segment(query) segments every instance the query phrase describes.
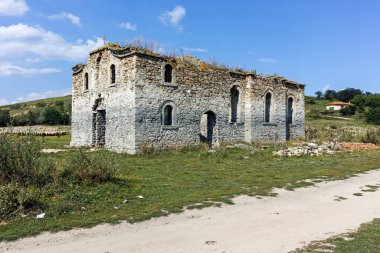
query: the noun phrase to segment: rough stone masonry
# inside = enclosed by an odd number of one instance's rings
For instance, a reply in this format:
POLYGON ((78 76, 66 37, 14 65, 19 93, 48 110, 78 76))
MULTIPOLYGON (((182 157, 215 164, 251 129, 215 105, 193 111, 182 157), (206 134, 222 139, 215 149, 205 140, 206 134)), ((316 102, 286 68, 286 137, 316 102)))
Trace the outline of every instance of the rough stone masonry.
POLYGON ((109 43, 91 52, 87 64, 79 64, 73 67, 72 88, 72 146, 98 146, 117 151, 135 154, 146 148, 169 148, 197 144, 204 142, 211 146, 216 146, 223 142, 282 141, 304 135, 304 85, 276 76, 262 76, 255 73, 242 70, 233 70, 202 62, 196 58, 188 56, 172 57, 157 54, 149 50, 109 43))

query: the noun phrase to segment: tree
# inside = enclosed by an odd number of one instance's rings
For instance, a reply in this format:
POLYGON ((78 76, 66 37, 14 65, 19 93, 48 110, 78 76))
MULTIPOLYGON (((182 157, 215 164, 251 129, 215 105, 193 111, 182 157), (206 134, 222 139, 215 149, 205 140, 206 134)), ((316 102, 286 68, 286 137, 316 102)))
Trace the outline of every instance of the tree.
POLYGON ((370 107, 371 108, 379 108, 380 106, 380 94, 373 94, 366 97, 366 106, 370 107))
POLYGON ((365 115, 366 122, 373 124, 380 125, 380 108, 371 108, 365 115))
POLYGON ((10 122, 10 115, 9 110, 0 110, 0 126, 4 126, 3 127, 7 126, 10 122))
POLYGON ((323 95, 324 94, 320 91, 317 91, 316 93, 315 91, 316 99, 322 99, 323 95))
POLYGON ((355 115, 356 109, 356 107, 351 105, 352 106, 347 106, 343 108, 339 111, 340 114, 344 116, 350 116, 355 115))
POLYGON ((356 107, 359 112, 364 112, 365 110, 367 98, 365 95, 361 94, 357 95, 351 100, 351 101, 355 107, 356 107))
POLYGON ((324 93, 324 98, 327 100, 332 100, 336 99, 337 95, 337 92, 334 90, 326 90, 324 93))
POLYGON ((351 101, 354 97, 358 95, 363 94, 363 91, 359 89, 351 88, 347 88, 345 89, 340 91, 336 93, 336 98, 341 101, 346 102, 347 102, 351 101))
POLYGON ((44 124, 55 125, 60 124, 61 120, 61 114, 59 110, 58 110, 54 107, 46 107, 42 112, 43 122, 44 124))

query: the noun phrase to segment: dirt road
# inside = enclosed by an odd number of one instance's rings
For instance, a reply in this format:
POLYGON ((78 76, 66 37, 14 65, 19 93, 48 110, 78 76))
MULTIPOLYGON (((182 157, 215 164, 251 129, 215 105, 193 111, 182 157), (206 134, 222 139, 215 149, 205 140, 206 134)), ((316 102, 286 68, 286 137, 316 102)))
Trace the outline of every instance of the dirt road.
POLYGON ((362 223, 371 221, 374 217, 380 217, 380 190, 375 192, 362 192, 364 196, 355 196, 354 193, 359 193, 368 185, 378 185, 380 181, 380 169, 342 181, 320 183, 315 187, 304 188, 293 191, 278 190, 280 196, 261 199, 243 196, 234 199, 235 205, 199 210, 190 210, 178 215, 172 215, 132 225, 124 223, 115 226, 107 225, 102 225, 89 229, 79 229, 53 234, 45 233, 37 237, 22 239, 16 242, 0 244, 0 252, 26 252, 30 253, 43 252, 79 252, 83 253, 90 252, 113 253, 117 252, 192 253, 198 252, 239 253, 250 252, 286 252, 302 246, 313 240, 324 239, 333 235, 355 229, 362 223), (347 199, 338 201, 339 196, 347 199))

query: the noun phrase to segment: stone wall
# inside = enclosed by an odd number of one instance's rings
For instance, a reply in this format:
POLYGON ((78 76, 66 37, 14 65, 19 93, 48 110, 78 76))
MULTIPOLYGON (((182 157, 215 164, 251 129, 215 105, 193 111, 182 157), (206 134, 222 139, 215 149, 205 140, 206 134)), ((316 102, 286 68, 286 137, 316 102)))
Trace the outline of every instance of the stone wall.
MULTIPOLYGON (((233 76, 226 70, 210 67, 202 69, 197 65, 189 61, 178 59, 174 61, 151 57, 138 57, 137 64, 137 72, 136 101, 136 145, 148 144, 154 147, 165 147, 180 146, 200 143, 200 126, 202 115, 211 110, 216 116, 216 125, 214 131, 214 136, 216 144, 222 142, 230 142, 240 140, 244 140, 244 110, 241 111, 241 121, 236 123, 230 123, 230 89, 235 85, 239 86, 243 98, 245 95, 245 77, 237 76, 233 76), (177 120, 172 127, 162 125, 162 109, 166 102, 172 102, 175 106, 177 116, 177 120), (173 74, 174 78, 172 83, 165 83, 163 77, 163 70, 166 63, 170 63, 173 67, 173 74)), ((244 98, 240 106, 244 109, 244 98)))
POLYGON ((72 111, 72 135, 71 146, 90 146, 94 144, 93 126, 93 114, 100 110, 104 110, 106 114, 105 141, 104 147, 121 152, 135 153, 135 94, 134 90, 135 76, 135 57, 120 59, 116 58, 108 50, 104 50, 91 54, 87 64, 73 74, 72 111), (113 64, 116 66, 116 80, 115 84, 111 84, 110 71, 109 67, 113 64), (85 73, 89 73, 89 89, 84 91, 84 77, 85 73), (101 54, 101 59, 98 65, 97 61, 101 54))
POLYGON ((265 77, 242 71, 237 72, 203 63, 192 57, 168 57, 137 49, 106 46, 91 53, 87 64, 74 66, 73 83, 73 91, 72 146, 88 146, 93 144, 93 114, 100 110, 106 110, 105 148, 132 153, 140 152, 142 147, 165 148, 196 144, 203 140, 207 142, 207 134, 212 135, 212 144, 217 145, 223 142, 248 141, 277 141, 304 135, 304 86, 279 77, 265 77), (272 95, 270 122, 264 122, 265 98, 268 91, 272 95), (163 125, 163 113, 165 105, 173 108, 172 125, 163 125), (231 91, 232 87, 240 93, 232 101, 238 101, 235 118, 231 113, 231 91), (172 82, 164 82, 165 64, 169 64, 173 67, 172 82), (287 124, 288 106, 288 98, 293 98, 292 124, 287 124), (111 84, 110 67, 114 63, 116 70, 116 84, 111 84), (89 76, 89 90, 84 90, 84 76, 87 72, 89 76), (212 118, 215 122, 211 123, 212 118))

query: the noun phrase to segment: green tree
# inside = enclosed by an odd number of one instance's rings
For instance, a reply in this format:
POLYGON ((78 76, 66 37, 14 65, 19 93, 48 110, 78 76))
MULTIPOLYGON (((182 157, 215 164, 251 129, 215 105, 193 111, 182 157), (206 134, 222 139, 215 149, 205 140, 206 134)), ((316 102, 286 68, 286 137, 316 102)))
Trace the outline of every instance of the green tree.
POLYGON ((363 91, 359 89, 351 88, 346 88, 336 93, 336 98, 341 101, 346 102, 347 102, 351 101, 354 97, 358 95, 363 94, 363 91))
POLYGON ((60 110, 62 113, 64 110, 64 102, 62 101, 56 101, 54 104, 56 108, 60 110))
POLYGON ((370 108, 366 114, 365 115, 366 122, 373 124, 380 125, 380 108, 378 107, 376 108, 370 108))
POLYGON ((54 107, 46 107, 42 112, 43 123, 46 124, 52 125, 56 125, 61 123, 61 114, 59 110, 54 107))
POLYGON ((364 112, 365 110, 367 98, 366 96, 362 94, 359 94, 355 96, 351 101, 356 108, 357 108, 358 112, 364 112))
POLYGON ((344 116, 350 116, 355 115, 356 110, 356 106, 352 106, 354 105, 350 106, 347 106, 340 110, 339 113, 344 116))
POLYGON ((0 126, 7 126, 10 122, 10 118, 11 120, 9 110, 0 110, 0 126))
POLYGON ((334 90, 326 90, 324 93, 324 98, 327 100, 333 100, 337 98, 337 92, 334 90))
POLYGON ((322 99, 323 95, 324 94, 320 91, 317 91, 316 93, 315 91, 316 99, 322 99))

